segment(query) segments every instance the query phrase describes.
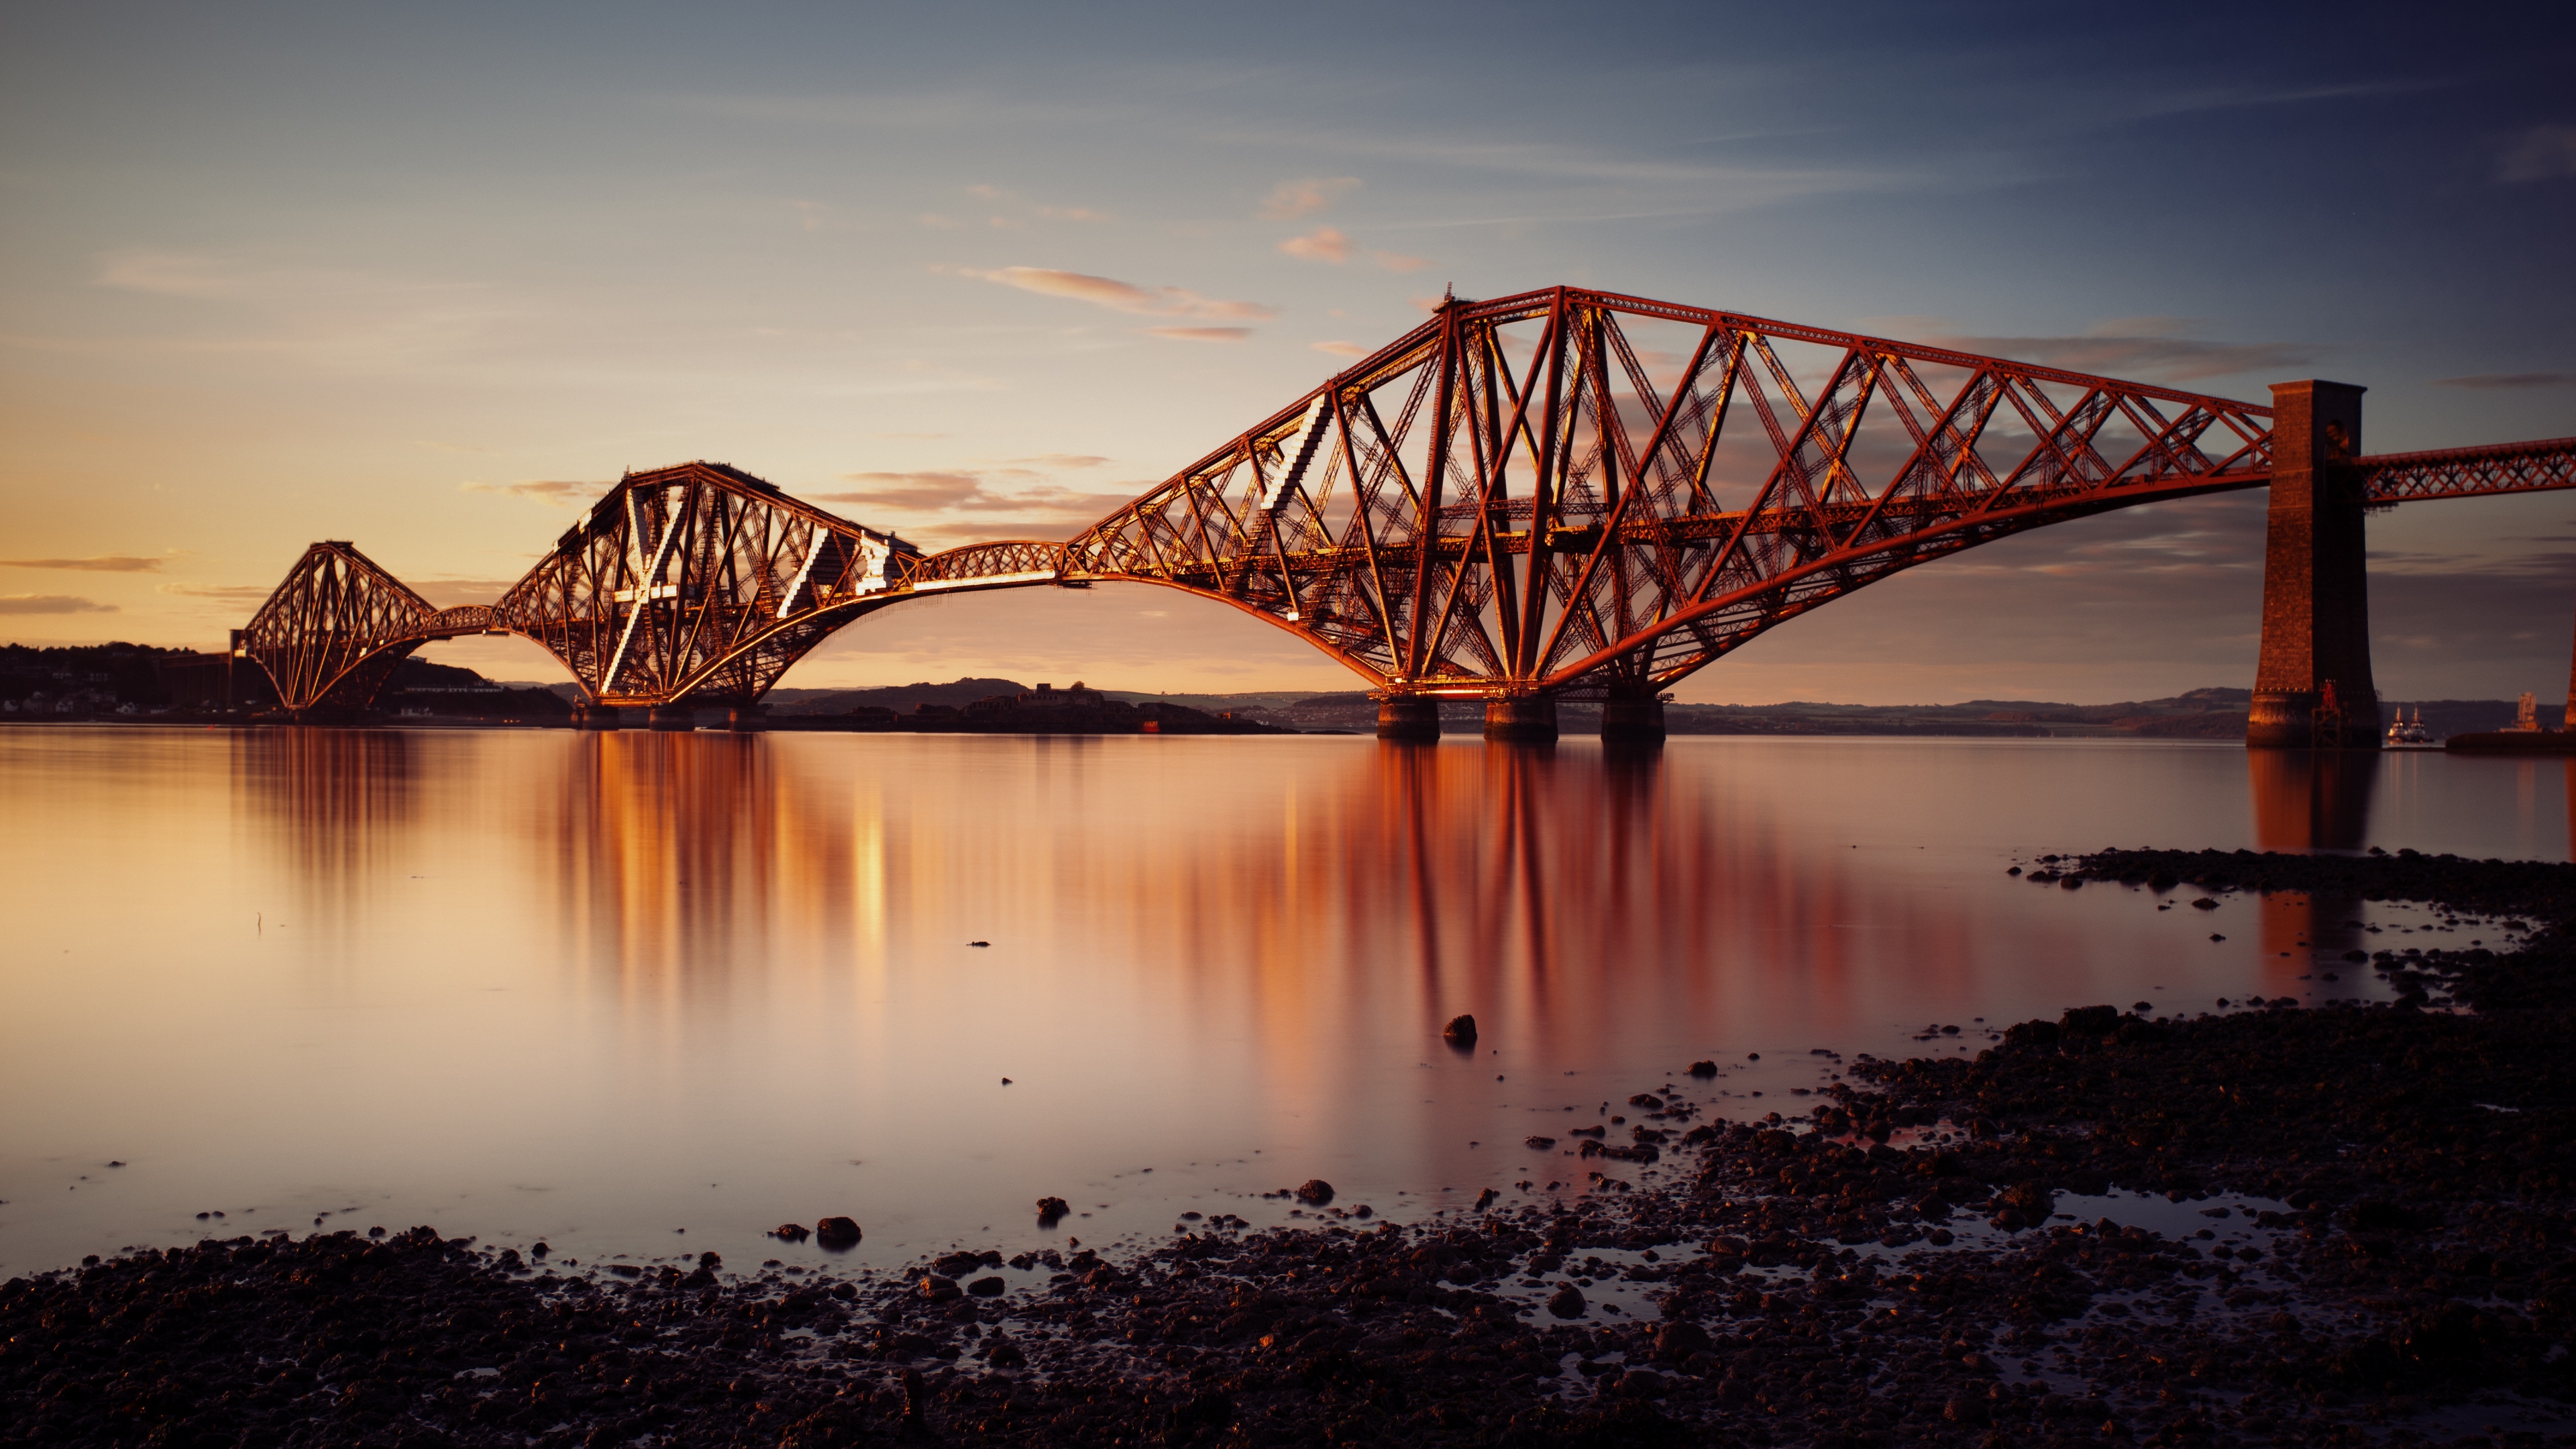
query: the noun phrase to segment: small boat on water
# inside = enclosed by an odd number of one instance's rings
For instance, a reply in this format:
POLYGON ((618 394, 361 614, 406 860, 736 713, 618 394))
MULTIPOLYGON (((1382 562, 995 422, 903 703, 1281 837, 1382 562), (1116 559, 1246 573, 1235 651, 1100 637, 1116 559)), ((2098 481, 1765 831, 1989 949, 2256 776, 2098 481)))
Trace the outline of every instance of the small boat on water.
POLYGON ((2385 743, 2390 746, 2427 744, 2431 742, 2430 734, 2421 722, 2419 705, 2412 720, 2408 720, 2401 709, 2398 719, 2390 724, 2386 732, 2385 743))

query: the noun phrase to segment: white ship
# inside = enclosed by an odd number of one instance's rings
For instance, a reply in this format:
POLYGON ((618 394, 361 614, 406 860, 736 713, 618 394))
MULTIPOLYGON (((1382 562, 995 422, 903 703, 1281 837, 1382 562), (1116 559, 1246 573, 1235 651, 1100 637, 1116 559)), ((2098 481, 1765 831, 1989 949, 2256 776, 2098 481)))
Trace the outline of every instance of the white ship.
POLYGON ((2420 705, 2415 711, 2414 717, 2410 722, 2401 709, 2398 719, 2390 724, 2386 733, 2386 744, 2393 745, 2423 744, 2429 743, 2431 736, 2420 720, 2420 705))

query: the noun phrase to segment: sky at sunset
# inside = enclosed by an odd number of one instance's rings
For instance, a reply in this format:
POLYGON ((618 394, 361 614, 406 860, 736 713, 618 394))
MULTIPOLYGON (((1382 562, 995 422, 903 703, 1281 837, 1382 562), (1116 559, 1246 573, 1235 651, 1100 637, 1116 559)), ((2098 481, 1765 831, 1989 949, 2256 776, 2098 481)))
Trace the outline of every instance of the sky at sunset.
MULTIPOLYGON (((721 459, 843 515, 936 547, 994 537, 1065 537, 1421 320, 1428 302, 1577 284, 2011 356, 2259 401, 2267 383, 2317 376, 2365 384, 2367 452, 2576 435, 2576 12, 2565 6, 1301 5, 0 4, 0 640, 220 645, 313 539, 347 539, 441 605, 492 600, 624 469, 721 459)), ((2260 492, 2145 508, 2044 530, 1895 578, 1777 630, 1679 688, 1689 701, 2119 700, 2253 681, 2264 501, 2260 492)), ((976 674, 1167 691, 1352 688, 1356 678, 1291 637, 1214 602, 1130 585, 908 603, 843 631, 783 683, 867 686, 976 674)), ((2576 606, 2576 493, 2409 505, 2370 521, 2377 679, 2386 698, 2501 697, 2564 679, 2576 606)), ((568 678, 532 644, 472 639, 423 653, 510 679, 568 678)))

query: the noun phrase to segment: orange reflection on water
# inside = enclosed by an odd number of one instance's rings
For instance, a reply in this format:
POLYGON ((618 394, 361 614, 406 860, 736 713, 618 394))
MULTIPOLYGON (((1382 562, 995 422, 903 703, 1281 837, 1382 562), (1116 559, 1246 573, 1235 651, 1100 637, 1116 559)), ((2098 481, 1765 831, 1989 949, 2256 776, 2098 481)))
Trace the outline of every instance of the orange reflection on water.
MULTIPOLYGON (((2251 750, 2247 755, 2258 850, 2357 852, 2368 838, 2372 800, 2384 763, 2378 752, 2251 750)), ((2341 954, 2360 945, 2360 900, 2349 896, 2315 897, 2290 891, 2259 896, 2260 936, 2267 994, 2294 995, 2320 962, 2343 968, 2341 954)))
MULTIPOLYGON (((1096 1233, 1168 1226, 1177 1201, 1243 1212, 1240 1194, 1322 1175, 1363 1201, 1581 1178, 1578 1164, 1521 1148, 1706 1058, 1727 1068, 1705 1091, 1726 1112, 1797 1111, 1835 1067, 1807 1050, 1961 1053, 1976 1028, 2103 1001, 2182 1010, 2278 985, 2278 951, 2322 928, 2311 906, 2212 944, 2212 921, 2109 884, 2071 892, 2006 876, 2005 865, 2108 837, 2235 845, 2249 816, 2266 846, 2350 839, 2368 788, 2220 750, 1907 741, 1689 740, 1646 754, 1346 740, 282 730, 222 734, 0 731, 0 800, 28 825, 0 846, 31 898, 68 903, 32 925, 0 1022, 0 1078, 53 1152, 157 1164, 132 1182, 230 1183, 269 1199, 336 1186, 408 1221, 660 1244, 849 1209, 870 1221, 869 1254, 986 1230, 1044 1193, 1086 1197, 1096 1233), (293 1128, 244 1144, 240 1103, 294 1103, 293 1128), (1440 1025, 1469 1012, 1483 1029, 1472 1057, 1442 1047, 1440 1025), (100 858, 166 887, 105 894, 100 858), (85 1093, 52 1086, 67 1060, 88 1061, 85 1093), (1913 1039, 1931 1022, 1969 1026, 1965 1038, 1913 1039)), ((82 1200, 50 1233, 158 1233, 82 1200)))

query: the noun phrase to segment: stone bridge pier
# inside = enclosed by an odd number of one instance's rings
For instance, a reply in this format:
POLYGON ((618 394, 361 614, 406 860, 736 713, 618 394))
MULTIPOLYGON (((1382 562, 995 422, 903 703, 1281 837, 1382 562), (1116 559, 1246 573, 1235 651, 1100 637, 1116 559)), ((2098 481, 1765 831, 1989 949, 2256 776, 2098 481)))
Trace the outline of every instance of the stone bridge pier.
POLYGON ((2270 486, 2260 655, 2247 736, 2249 748, 2380 748, 2382 737, 2370 656, 2364 519, 2365 485, 2359 468, 2362 386, 2311 380, 2274 385, 2273 463, 2270 486))

